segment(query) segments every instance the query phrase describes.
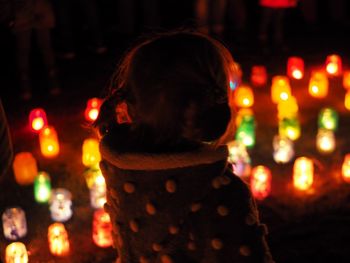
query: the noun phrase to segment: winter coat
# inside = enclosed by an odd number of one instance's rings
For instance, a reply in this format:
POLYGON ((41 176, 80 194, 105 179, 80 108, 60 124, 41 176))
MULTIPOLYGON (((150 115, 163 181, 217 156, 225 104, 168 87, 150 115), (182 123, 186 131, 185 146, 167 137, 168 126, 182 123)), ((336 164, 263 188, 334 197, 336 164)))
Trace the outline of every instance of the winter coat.
POLYGON ((260 7, 261 6, 271 8, 289 8, 296 7, 297 3, 297 0, 259 0, 260 7))

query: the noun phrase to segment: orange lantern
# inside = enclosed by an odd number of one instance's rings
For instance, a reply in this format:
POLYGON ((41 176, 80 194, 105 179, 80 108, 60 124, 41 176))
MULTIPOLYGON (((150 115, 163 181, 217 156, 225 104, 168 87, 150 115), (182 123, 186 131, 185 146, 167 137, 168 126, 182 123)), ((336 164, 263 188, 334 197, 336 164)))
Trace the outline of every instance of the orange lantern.
POLYGON ((254 95, 252 89, 247 85, 241 85, 236 89, 235 94, 235 104, 237 107, 248 108, 246 107, 251 107, 254 103, 254 95))
POLYGON ((100 247, 108 247, 112 246, 113 242, 112 237, 112 226, 110 218, 108 214, 103 209, 99 209, 94 212, 93 225, 92 237, 95 244, 100 247))
POLYGON ((68 255, 70 250, 70 246, 68 236, 68 234, 63 224, 61 223, 54 223, 49 226, 48 231, 48 236, 49 248, 51 253, 56 256, 64 256, 68 255))
POLYGON ((84 140, 82 148, 82 162, 85 166, 90 167, 98 165, 101 160, 101 157, 99 149, 99 142, 98 140, 93 138, 89 138, 84 140))
POLYGON ((267 81, 267 74, 266 67, 261 65, 255 65, 257 66, 253 66, 251 70, 251 82, 254 86, 258 86, 257 87, 266 85, 267 81))
POLYGON ((291 89, 290 85, 289 80, 286 76, 275 76, 272 78, 271 95, 272 101, 275 103, 277 103, 282 100, 287 100, 291 95, 291 89))
POLYGON ((346 90, 350 90, 350 70, 346 70, 345 72, 344 70, 343 77, 343 86, 346 90))
POLYGON ((100 107, 102 103, 102 100, 98 98, 92 98, 88 100, 87 105, 85 111, 85 119, 92 122, 96 120, 99 114, 100 107))
POLYGON ((290 57, 288 58, 287 67, 287 73, 288 77, 299 80, 303 78, 304 74, 304 62, 302 58, 298 57, 290 57))
POLYGON ((251 188, 253 196, 258 199, 261 200, 267 197, 269 194, 271 190, 271 181, 272 179, 270 170, 267 167, 260 165, 254 168, 253 167, 251 178, 251 188))
POLYGON ((328 93, 329 83, 328 78, 326 72, 325 72, 321 70, 316 70, 312 72, 311 75, 309 83, 309 94, 314 97, 317 98, 322 98, 326 97, 328 93))
POLYGON ((31 184, 35 181, 34 180, 38 173, 37 164, 35 159, 31 153, 29 152, 21 152, 17 154, 16 155, 13 162, 13 168, 15 179, 18 184, 25 185, 31 184))
POLYGON ((342 74, 342 61, 340 56, 338 55, 333 54, 326 57, 326 70, 329 75, 334 76, 338 76, 342 74))
POLYGON ((278 103, 278 119, 281 120, 285 118, 288 119, 293 119, 297 117, 298 113, 298 106, 297 101, 295 97, 291 95, 287 100, 280 100, 278 103))
POLYGON ((350 183, 350 154, 346 154, 344 160, 344 161, 342 165, 342 176, 345 182, 350 183))
POLYGON ((50 126, 47 126, 40 131, 39 135, 39 139, 41 151, 42 155, 48 158, 56 157, 59 153, 60 148, 59 147, 59 143, 57 133, 54 127, 50 126))
POLYGON ((293 181, 295 188, 299 189, 300 190, 308 190, 311 186, 313 184, 314 170, 313 164, 312 160, 306 157, 300 157, 295 160, 293 170, 293 181))
POLYGON ((13 242, 6 247, 6 263, 27 263, 28 261, 28 255, 26 247, 22 242, 13 242))
POLYGON ((46 114, 44 110, 40 108, 36 108, 31 111, 29 115, 29 123, 31 128, 34 132, 38 132, 39 131, 44 127, 48 125, 46 114))
POLYGON ((350 110, 350 90, 348 90, 345 95, 344 105, 347 110, 350 110))

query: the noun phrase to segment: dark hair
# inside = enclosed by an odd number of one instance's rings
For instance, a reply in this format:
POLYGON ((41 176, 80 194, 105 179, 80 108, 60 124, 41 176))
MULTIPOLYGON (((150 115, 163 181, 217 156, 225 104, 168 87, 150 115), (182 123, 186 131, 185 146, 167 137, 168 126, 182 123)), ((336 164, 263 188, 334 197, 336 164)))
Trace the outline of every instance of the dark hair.
POLYGON ((180 148, 185 145, 197 145, 204 141, 217 141, 224 134, 231 119, 231 113, 228 103, 229 82, 237 76, 233 60, 228 50, 218 41, 199 33, 184 31, 159 34, 142 42, 127 52, 111 80, 109 93, 101 107, 100 115, 95 124, 102 136, 107 134, 126 147, 149 151, 161 151, 180 148), (122 102, 126 103, 129 116, 133 122, 126 124, 118 124, 115 109, 122 102))

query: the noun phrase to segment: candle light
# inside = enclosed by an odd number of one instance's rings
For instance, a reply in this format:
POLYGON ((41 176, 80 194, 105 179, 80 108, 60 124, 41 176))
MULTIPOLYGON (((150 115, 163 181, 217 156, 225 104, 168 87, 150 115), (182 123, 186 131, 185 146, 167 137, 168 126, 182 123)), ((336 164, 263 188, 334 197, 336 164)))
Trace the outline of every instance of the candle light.
POLYGON ((236 89, 235 94, 235 104, 237 107, 248 108, 246 107, 251 107, 254 103, 254 97, 252 89, 247 85, 241 85, 236 89))
POLYGON ((29 152, 21 152, 17 154, 16 153, 13 163, 13 169, 16 182, 21 185, 26 185, 31 184, 33 183, 35 178, 38 173, 37 164, 35 159, 31 153, 29 152))
POLYGON ((35 200, 39 203, 45 203, 49 201, 51 193, 51 183, 49 174, 45 172, 39 172, 39 173, 36 177, 34 183, 34 194, 35 200))
POLYGON ((346 90, 350 90, 350 70, 346 70, 345 72, 344 70, 343 77, 343 86, 346 90))
POLYGON ((321 129, 326 129, 334 131, 336 131, 338 127, 338 114, 333 108, 327 107, 329 108, 324 108, 320 110, 318 118, 318 127, 321 129))
POLYGON ((328 78, 326 72, 325 72, 321 70, 316 70, 312 72, 311 75, 309 82, 309 94, 314 97, 317 98, 324 98, 327 96, 329 87, 329 83, 328 78))
POLYGON ((346 92, 345 96, 344 103, 345 108, 348 110, 350 110, 350 89, 346 92))
POLYGON ((342 176, 344 181, 348 183, 350 183, 350 154, 346 154, 344 158, 344 160, 342 166, 342 176))
POLYGON ((290 57, 288 58, 287 67, 287 73, 288 77, 293 78, 299 80, 303 78, 304 74, 304 62, 302 58, 298 57, 290 57))
POLYGON ((44 110, 40 108, 36 108, 32 110, 29 115, 29 122, 31 129, 35 132, 36 132, 40 131, 43 127, 48 125, 47 118, 46 114, 44 110))
POLYGON ((254 146, 255 144, 255 123, 254 116, 253 116, 248 115, 243 117, 241 122, 236 131, 236 140, 242 142, 246 147, 250 148, 254 146))
POLYGON ((326 70, 330 76, 338 76, 342 74, 342 61, 340 56, 335 54, 333 54, 326 57, 326 70))
POLYGON ((251 82, 254 86, 258 86, 257 87, 266 85, 267 81, 267 74, 266 67, 262 65, 255 65, 257 66, 253 66, 251 70, 251 82))
POLYGON ((298 110, 299 110, 297 102, 295 97, 294 96, 290 96, 287 100, 282 100, 278 102, 278 119, 281 120, 285 118, 288 119, 293 119, 297 118, 298 110))
POLYGON ((233 172, 238 176, 243 177, 248 176, 250 175, 251 167, 251 160, 246 148, 246 147, 242 142, 238 141, 232 141, 228 143, 228 152, 229 150, 228 162, 232 164, 233 166, 233 172))
POLYGON ((301 130, 299 122, 297 118, 293 118, 289 119, 285 118, 279 121, 279 134, 281 137, 285 137, 290 139, 294 141, 298 139, 299 138, 301 134, 301 130))
POLYGON ((100 247, 108 247, 112 246, 113 242, 112 235, 112 226, 110 218, 108 214, 102 209, 99 209, 94 212, 93 223, 92 237, 95 244, 100 247))
POLYGON ((312 186, 313 182, 314 171, 313 164, 312 160, 306 157, 300 157, 295 160, 293 170, 293 181, 295 188, 299 189, 300 190, 306 190, 310 188, 312 186))
POLYGON ((273 150, 274 148, 273 157, 276 163, 288 163, 294 156, 294 152, 293 141, 287 138, 288 137, 284 137, 277 135, 273 137, 273 150))
POLYGON ((50 206, 51 216, 52 220, 60 222, 64 222, 68 220, 72 217, 72 197, 71 193, 67 190, 62 188, 58 188, 53 190, 52 191, 50 199, 50 206))
POLYGON ((3 230, 5 238, 11 240, 17 240, 26 236, 27 232, 27 225, 26 221, 25 212, 19 207, 13 207, 5 210, 2 215, 3 230))
POLYGON ((323 129, 319 129, 317 134, 316 141, 317 150, 322 153, 330 153, 334 151, 336 145, 335 140, 334 132, 331 130, 323 129))
POLYGON ((28 255, 26 247, 22 242, 13 242, 7 246, 5 254, 6 254, 5 259, 6 263, 28 263, 28 255))
POLYGON ((254 197, 260 200, 266 198, 269 194, 271 190, 271 174, 270 170, 266 167, 261 165, 254 167, 252 171, 251 182, 251 190, 254 197))
POLYGON ((88 100, 87 103, 85 111, 85 118, 86 120, 91 122, 96 120, 99 114, 100 107, 102 103, 102 100, 98 98, 92 98, 88 100))
POLYGON ((47 126, 40 131, 39 135, 39 139, 41 152, 43 156, 49 158, 56 157, 59 153, 60 148, 59 147, 59 143, 57 133, 54 127, 50 126, 47 126))
POLYGON ((82 148, 82 163, 86 166, 88 167, 95 166, 101 161, 101 157, 99 149, 99 142, 98 140, 93 138, 89 138, 84 140, 82 148))
POLYGON ((277 103, 281 100, 287 100, 291 95, 291 89, 290 85, 289 80, 286 76, 275 76, 272 78, 271 93, 272 102, 277 103))
POLYGON ((48 231, 48 236, 49 248, 51 253, 56 256, 65 256, 69 254, 70 249, 70 245, 68 237, 68 234, 63 224, 61 223, 54 223, 49 226, 48 231))
POLYGON ((102 174, 98 176, 97 176, 95 181, 92 186, 90 190, 90 201, 92 208, 96 209, 103 208, 103 207, 106 202, 106 185, 105 180, 102 174))

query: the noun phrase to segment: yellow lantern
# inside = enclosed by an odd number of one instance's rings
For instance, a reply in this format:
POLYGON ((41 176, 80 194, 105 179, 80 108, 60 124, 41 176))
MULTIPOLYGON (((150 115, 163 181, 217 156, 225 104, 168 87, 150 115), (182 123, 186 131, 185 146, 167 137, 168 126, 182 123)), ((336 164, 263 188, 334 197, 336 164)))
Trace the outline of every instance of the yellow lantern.
POLYGON ((350 183, 350 154, 346 154, 344 160, 344 161, 342 165, 342 176, 345 182, 350 183))
POLYGON ((37 164, 35 159, 31 153, 29 152, 21 152, 17 154, 16 155, 13 162, 13 168, 15 179, 18 184, 25 185, 31 184, 35 181, 34 180, 38 173, 37 164))
POLYGON ((280 100, 278 103, 278 119, 281 120, 285 118, 288 119, 292 119, 297 118, 298 112, 298 106, 296 98, 294 96, 290 96, 287 100, 280 100))
POLYGON ((312 186, 313 182, 314 173, 314 169, 312 160, 306 157, 300 157, 295 160, 293 170, 293 181, 294 187, 300 190, 307 190, 312 186))
POLYGON ((237 107, 248 108, 246 107, 251 107, 254 103, 254 95, 252 89, 247 85, 241 85, 236 89, 235 94, 235 104, 237 107))
POLYGON ((326 70, 330 76, 340 76, 342 73, 342 61, 340 56, 338 55, 333 54, 326 57, 326 70))
POLYGON ((50 251, 53 255, 58 256, 64 256, 68 255, 70 250, 70 246, 68 236, 68 234, 63 224, 61 223, 54 223, 49 226, 48 231, 48 239, 50 251))
POLYGON ((316 145, 319 152, 324 153, 330 153, 334 151, 336 145, 335 140, 334 132, 332 130, 324 129, 319 129, 316 140, 316 145))
POLYGON ((314 97, 317 98, 323 98, 327 96, 329 87, 329 83, 328 78, 326 72, 325 72, 321 70, 316 70, 312 72, 311 75, 309 83, 309 94, 314 97))
POLYGON ((346 92, 345 97, 344 105, 347 110, 350 110, 350 89, 346 92))
POLYGON ((82 148, 82 162, 85 166, 90 167, 98 165, 98 164, 101 160, 101 157, 99 149, 99 142, 98 140, 93 138, 89 138, 84 140, 82 148))
POLYGON ((51 158, 55 157, 59 154, 59 150, 60 150, 58 138, 57 133, 54 127, 50 126, 47 126, 42 129, 39 134, 39 139, 41 152, 44 157, 51 158))
POLYGON ((27 263, 28 261, 28 255, 26 247, 22 242, 13 242, 6 247, 6 263, 27 263))
POLYGON ((251 190, 254 197, 260 200, 266 198, 269 194, 271 190, 271 181, 272 179, 270 170, 267 167, 260 165, 252 169, 251 184, 251 190))
POLYGON ((343 77, 343 86, 346 90, 350 90, 350 70, 346 70, 345 72, 344 70, 343 77))
POLYGON ((271 95, 272 101, 277 104, 279 101, 283 100, 287 100, 291 95, 291 89, 288 77, 284 76, 275 76, 272 78, 271 95))

